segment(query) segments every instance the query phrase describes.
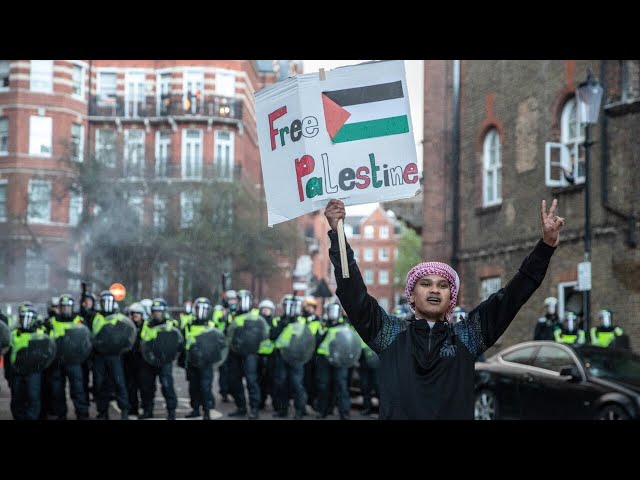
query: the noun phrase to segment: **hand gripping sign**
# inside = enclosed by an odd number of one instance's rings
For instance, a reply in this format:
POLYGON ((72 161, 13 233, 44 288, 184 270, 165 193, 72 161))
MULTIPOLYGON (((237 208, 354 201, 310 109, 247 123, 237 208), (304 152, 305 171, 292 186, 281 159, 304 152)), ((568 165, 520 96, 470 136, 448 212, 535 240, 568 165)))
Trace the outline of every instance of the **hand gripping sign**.
MULTIPOLYGON (((347 206, 412 197, 420 192, 418 168, 403 61, 382 61, 337 68, 331 71, 294 76, 265 88, 256 94, 256 113, 261 163, 267 202, 269 227, 325 207, 331 198, 341 198, 347 206)), ((345 235, 339 232, 342 244, 345 235)), ((343 260, 343 275, 347 265, 343 260)))

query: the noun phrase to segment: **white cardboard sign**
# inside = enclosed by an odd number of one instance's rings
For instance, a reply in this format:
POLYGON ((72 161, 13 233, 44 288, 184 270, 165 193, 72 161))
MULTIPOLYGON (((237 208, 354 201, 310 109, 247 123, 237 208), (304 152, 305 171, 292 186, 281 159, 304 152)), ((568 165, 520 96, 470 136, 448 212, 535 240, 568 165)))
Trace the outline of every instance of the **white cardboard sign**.
POLYGON ((256 111, 260 156, 268 210, 268 226, 274 225, 325 207, 330 198, 341 198, 346 205, 353 205, 411 197, 420 192, 416 151, 403 61, 383 61, 338 68, 327 72, 323 81, 318 73, 294 76, 266 88, 256 94, 256 111))

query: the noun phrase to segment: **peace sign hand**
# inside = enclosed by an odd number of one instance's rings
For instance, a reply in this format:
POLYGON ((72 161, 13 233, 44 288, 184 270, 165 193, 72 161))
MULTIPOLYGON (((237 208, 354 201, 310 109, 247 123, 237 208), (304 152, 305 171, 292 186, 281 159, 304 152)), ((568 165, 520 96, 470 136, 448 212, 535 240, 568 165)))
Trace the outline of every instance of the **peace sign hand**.
POLYGON ((541 211, 541 217, 543 233, 543 241, 550 246, 555 247, 559 244, 559 237, 560 229, 564 226, 565 222, 564 218, 556 215, 557 199, 554 199, 548 213, 546 211, 546 200, 542 200, 541 211))

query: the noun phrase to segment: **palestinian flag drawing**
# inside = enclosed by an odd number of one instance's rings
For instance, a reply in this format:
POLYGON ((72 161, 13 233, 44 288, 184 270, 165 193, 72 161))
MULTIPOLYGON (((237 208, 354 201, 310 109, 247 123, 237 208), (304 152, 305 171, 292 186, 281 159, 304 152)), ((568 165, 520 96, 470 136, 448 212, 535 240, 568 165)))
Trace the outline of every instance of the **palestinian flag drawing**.
POLYGON ((407 113, 407 102, 404 96, 401 80, 393 82, 346 89, 321 92, 327 132, 334 143, 339 143, 405 133, 409 132, 409 121, 407 113))

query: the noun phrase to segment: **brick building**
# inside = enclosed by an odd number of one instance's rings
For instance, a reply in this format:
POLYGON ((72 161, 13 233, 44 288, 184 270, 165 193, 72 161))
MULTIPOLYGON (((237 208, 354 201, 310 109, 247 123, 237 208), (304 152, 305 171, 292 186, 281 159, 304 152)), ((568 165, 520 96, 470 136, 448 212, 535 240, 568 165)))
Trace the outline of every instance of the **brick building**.
POLYGON ((540 236, 540 200, 558 198, 560 215, 566 218, 559 249, 555 253, 543 284, 521 310, 497 346, 502 347, 532 338, 535 322, 542 312, 544 297, 558 296, 560 314, 570 309, 582 314, 582 293, 577 291, 577 265, 584 257, 585 202, 584 131, 576 120, 575 87, 586 78, 587 67, 591 67, 605 90, 598 124, 591 127, 592 146, 589 177, 591 182, 592 261, 591 322, 597 324, 597 311, 604 308, 612 309, 614 320, 630 334, 632 346, 640 345, 640 323, 635 319, 640 306, 640 254, 637 243, 638 221, 640 210, 640 174, 637 167, 640 155, 640 62, 636 60, 616 61, 592 60, 516 61, 460 61, 460 125, 454 125, 454 61, 425 61, 425 77, 423 258, 450 262, 456 266, 462 281, 460 303, 470 309, 509 281, 540 236), (459 195, 455 198, 454 175, 458 163, 459 195), (458 130, 459 134, 459 156, 452 140, 458 130), (565 176, 560 167, 571 174, 565 176))
MULTIPOLYGON (((91 155, 113 169, 140 194, 132 199, 132 211, 138 212, 142 223, 159 227, 170 221, 182 223, 192 215, 194 201, 188 191, 200 182, 243 182, 259 196, 263 196, 254 107, 254 93, 268 84, 301 70, 299 62, 235 60, 0 60, 0 302, 16 302, 26 299, 42 302, 52 295, 67 291, 79 293, 81 276, 92 271, 92 263, 85 251, 91 248, 73 233, 84 211, 90 208, 82 196, 69 190, 69 158, 81 163, 91 155), (164 185, 164 195, 153 195, 154 186, 164 185)), ((182 267, 169 261, 151 265, 139 285, 130 287, 140 296, 164 295, 171 303, 178 303, 198 292, 189 292, 182 267)), ((276 281, 260 287, 266 296, 271 288, 279 293, 286 289, 276 281)), ((237 284, 247 279, 234 279, 236 288, 248 288, 237 284)), ((292 266, 280 265, 285 271, 292 266)))

